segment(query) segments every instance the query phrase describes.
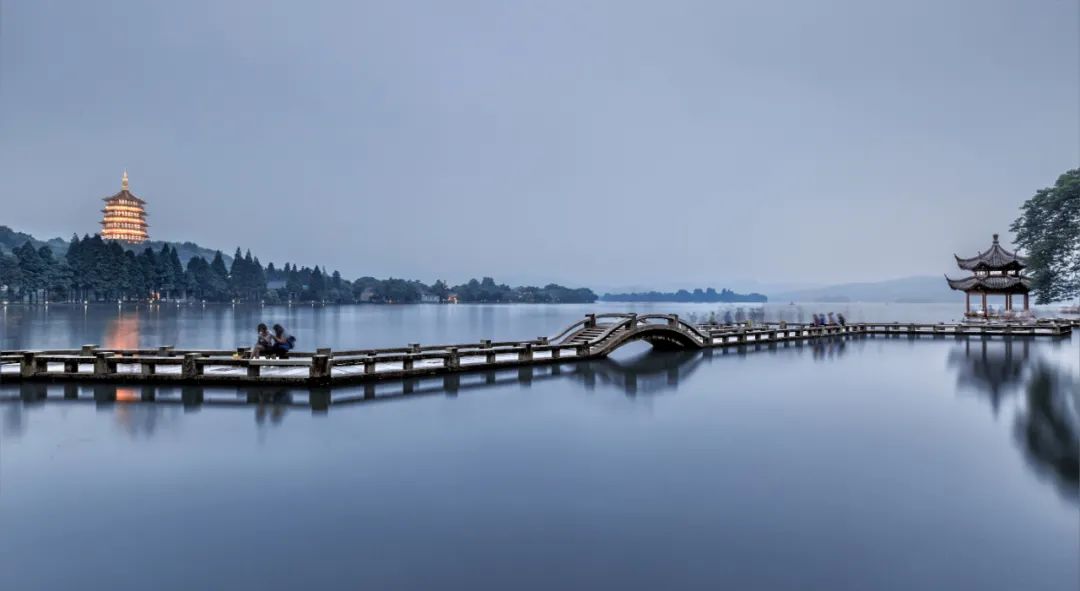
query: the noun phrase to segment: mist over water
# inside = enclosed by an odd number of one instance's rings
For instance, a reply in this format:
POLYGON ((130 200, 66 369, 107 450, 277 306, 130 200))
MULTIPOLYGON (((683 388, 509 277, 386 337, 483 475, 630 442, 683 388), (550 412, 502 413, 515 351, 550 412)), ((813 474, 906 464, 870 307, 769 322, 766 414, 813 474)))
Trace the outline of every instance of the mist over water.
MULTIPOLYGON (((1080 574, 1080 337, 1069 340, 852 337, 788 346, 664 353, 639 344, 604 360, 422 379, 340 389, 328 410, 312 410, 304 388, 204 388, 202 405, 184 405, 179 387, 154 387, 159 402, 138 402, 144 386, 82 385, 77 400, 63 400, 65 385, 0 385, 0 589, 113 589, 464 588, 1073 589, 1080 574)), ((246 343, 252 320, 284 320, 306 347, 448 342, 550 334, 598 307, 453 306, 306 308, 162 308, 157 310, 102 307, 10 308, 3 318, 3 347, 200 345, 228 347, 246 343)), ((806 312, 841 311, 853 319, 947 320, 956 307, 850 307, 806 308, 806 312)), ((682 307, 681 315, 716 309, 682 307)))

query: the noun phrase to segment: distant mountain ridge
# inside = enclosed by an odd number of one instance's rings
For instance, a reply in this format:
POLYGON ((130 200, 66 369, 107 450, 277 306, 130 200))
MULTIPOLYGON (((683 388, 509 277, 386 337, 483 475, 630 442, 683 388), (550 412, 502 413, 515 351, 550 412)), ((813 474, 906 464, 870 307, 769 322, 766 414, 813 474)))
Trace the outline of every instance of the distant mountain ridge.
POLYGON ((776 302, 792 301, 797 302, 872 302, 895 303, 939 303, 956 302, 958 296, 950 289, 943 276, 914 276, 875 282, 855 282, 770 294, 770 300, 776 302))
POLYGON ((713 287, 705 289, 698 288, 691 291, 683 289, 673 292, 662 292, 654 291, 627 293, 605 293, 600 299, 601 301, 616 302, 683 302, 706 303, 733 303, 756 302, 763 303, 767 301, 767 296, 757 293, 743 294, 737 293, 725 288, 718 292, 713 287))
MULTIPOLYGON (((42 241, 29 234, 13 230, 9 227, 0 225, 0 253, 10 253, 16 248, 20 247, 28 240, 37 248, 48 246, 58 258, 68 251, 69 241, 59 238, 54 238, 42 241)), ((178 242, 156 241, 152 240, 139 244, 122 244, 123 248, 136 253, 140 253, 148 247, 159 253, 166 243, 171 249, 176 249, 181 262, 185 267, 191 258, 199 256, 207 260, 212 260, 217 250, 203 247, 188 241, 182 243, 178 242)), ((227 265, 231 265, 232 257, 223 250, 223 259, 227 265)))

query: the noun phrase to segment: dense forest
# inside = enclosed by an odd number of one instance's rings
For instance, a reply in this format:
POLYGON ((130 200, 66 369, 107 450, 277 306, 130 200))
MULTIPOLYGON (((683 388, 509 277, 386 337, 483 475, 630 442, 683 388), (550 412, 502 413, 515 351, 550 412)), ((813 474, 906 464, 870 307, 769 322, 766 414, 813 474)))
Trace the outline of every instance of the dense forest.
POLYGON ((196 254, 194 244, 184 254, 188 255, 186 266, 178 249, 188 246, 163 243, 159 249, 147 247, 140 250, 95 236, 73 237, 63 250, 63 241, 37 242, 25 234, 21 246, 9 246, 9 253, 0 250, 0 300, 21 302, 186 300, 216 302, 240 302, 415 303, 419 302, 506 303, 589 303, 597 299, 590 289, 572 289, 553 284, 542 287, 513 287, 496 283, 488 277, 452 287, 442 280, 429 285, 413 280, 362 277, 353 281, 345 280, 339 272, 287 263, 279 268, 270 263, 264 267, 258 258, 237 249, 231 259, 218 251, 207 257, 196 254))
POLYGON ((680 302, 703 303, 767 302, 767 296, 757 293, 739 294, 727 289, 723 289, 718 292, 711 287, 704 290, 700 288, 689 291, 684 289, 673 292, 660 292, 654 291, 637 293, 605 294, 599 299, 603 301, 620 302, 680 302))

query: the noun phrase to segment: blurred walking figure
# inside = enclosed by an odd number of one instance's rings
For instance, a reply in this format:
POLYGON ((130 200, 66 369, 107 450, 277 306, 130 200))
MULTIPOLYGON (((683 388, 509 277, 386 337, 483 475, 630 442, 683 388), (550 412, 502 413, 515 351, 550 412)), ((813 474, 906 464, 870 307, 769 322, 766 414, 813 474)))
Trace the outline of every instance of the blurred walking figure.
POLYGON ((842 313, 837 313, 837 319, 840 326, 846 326, 846 319, 842 313))
POLYGON ((733 318, 732 314, 730 310, 726 310, 724 314, 724 323, 725 325, 729 325, 733 324, 733 318))
POLYGON ((827 324, 830 325, 835 325, 836 323, 835 317, 833 312, 829 312, 828 315, 828 319, 827 324))

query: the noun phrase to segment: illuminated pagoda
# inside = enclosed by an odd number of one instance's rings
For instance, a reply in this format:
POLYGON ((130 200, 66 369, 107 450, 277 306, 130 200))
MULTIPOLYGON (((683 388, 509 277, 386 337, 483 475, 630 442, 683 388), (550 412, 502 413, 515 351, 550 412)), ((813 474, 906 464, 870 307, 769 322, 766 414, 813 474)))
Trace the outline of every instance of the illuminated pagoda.
POLYGON ((122 241, 130 243, 141 243, 148 240, 148 235, 146 219, 145 202, 130 192, 126 170, 123 174, 120 193, 102 199, 107 203, 102 211, 104 215, 101 224, 102 228, 101 235, 103 239, 122 241))
POLYGON ((954 255, 959 268, 973 272, 971 276, 959 279, 946 278, 951 289, 966 292, 966 316, 988 317, 987 296, 992 295, 1004 295, 1006 315, 1013 312, 1013 295, 1023 294, 1023 311, 1028 312, 1031 280, 1022 273, 1028 261, 1014 252, 1009 252, 1000 246, 998 234, 994 234, 992 247, 972 258, 964 258, 954 255), (971 294, 981 295, 981 309, 973 312, 971 308, 971 294))

